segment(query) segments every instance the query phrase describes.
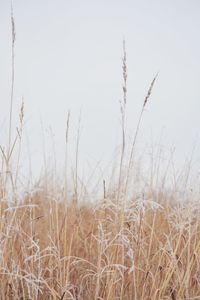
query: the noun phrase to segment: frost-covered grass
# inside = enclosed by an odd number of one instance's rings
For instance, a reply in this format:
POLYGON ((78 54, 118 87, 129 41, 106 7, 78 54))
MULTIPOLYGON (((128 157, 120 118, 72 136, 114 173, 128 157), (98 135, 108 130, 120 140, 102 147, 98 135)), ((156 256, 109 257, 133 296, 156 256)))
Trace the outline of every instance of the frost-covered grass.
POLYGON ((172 200, 165 194, 149 193, 140 197, 132 197, 126 205, 117 202, 113 195, 104 199, 93 205, 89 204, 79 205, 74 201, 66 206, 66 199, 56 200, 57 195, 50 194, 46 189, 27 196, 23 203, 10 209, 5 202, 1 202, 0 228, 1 246, 0 273, 1 284, 0 299, 200 299, 200 203, 196 203, 191 199, 184 201, 172 200))
MULTIPOLYGON (((161 152, 156 157, 152 154, 151 165, 142 170, 137 167, 136 142, 145 109, 151 95, 157 76, 152 81, 143 102, 135 133, 131 138, 130 149, 127 145, 126 127, 127 81, 127 68, 125 42, 123 41, 122 76, 122 99, 120 103, 121 119, 121 150, 109 183, 102 179, 102 185, 95 195, 90 193, 79 175, 78 161, 79 155, 80 121, 76 140, 75 165, 70 176, 68 171, 68 133, 70 128, 69 113, 67 118, 66 141, 65 173, 61 188, 57 184, 56 169, 51 182, 44 175, 44 182, 39 181, 37 188, 23 188, 19 193, 19 186, 23 184, 20 174, 20 168, 23 164, 21 154, 24 120, 24 102, 22 102, 17 130, 13 132, 13 113, 15 66, 14 62, 15 36, 15 25, 13 12, 11 8, 12 40, 12 71, 10 109, 7 141, 4 146, 0 145, 1 160, 0 179, 0 299, 37 299, 114 300, 163 300, 200 299, 200 208, 199 185, 190 179, 191 160, 183 174, 176 175, 173 157, 162 165, 161 152), (172 166, 172 175, 168 176, 170 166, 172 166), (165 170, 160 173, 160 167, 165 170), (74 190, 70 195, 69 190, 74 190)), ((44 152, 45 168, 47 166, 44 152)))

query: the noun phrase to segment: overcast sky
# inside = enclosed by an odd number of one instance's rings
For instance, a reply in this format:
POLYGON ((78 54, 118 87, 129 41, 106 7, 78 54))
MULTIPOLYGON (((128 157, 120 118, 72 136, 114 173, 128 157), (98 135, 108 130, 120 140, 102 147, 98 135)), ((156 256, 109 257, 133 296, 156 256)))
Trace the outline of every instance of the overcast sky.
MULTIPOLYGON (((127 123, 127 136, 134 132, 144 98, 155 73, 160 72, 152 94, 145 112, 138 140, 139 144, 147 145, 156 144, 162 134, 162 145, 168 149, 173 145, 176 149, 177 157, 183 159, 191 153, 195 143, 197 159, 200 142, 200 48, 200 0, 194 0, 145 0, 83 0, 29 0, 14 0, 13 4, 16 32, 15 57, 15 79, 14 112, 17 118, 23 96, 25 104, 25 127, 24 142, 28 144, 31 152, 33 168, 40 169, 42 165, 42 125, 44 130, 47 152, 52 153, 51 131, 53 132, 57 157, 61 158, 64 154, 66 117, 69 109, 71 113, 71 131, 76 132, 79 115, 81 109, 81 136, 80 147, 83 160, 93 163, 110 159, 115 148, 120 142, 120 116, 119 101, 122 97, 122 41, 125 36, 126 43, 128 74, 127 123)), ((0 0, 0 120, 1 145, 7 127, 10 96, 11 60, 11 38, 10 1, 0 0)), ((71 143, 74 144, 74 139, 71 133, 71 143)), ((16 128, 17 119, 12 127, 16 128)))

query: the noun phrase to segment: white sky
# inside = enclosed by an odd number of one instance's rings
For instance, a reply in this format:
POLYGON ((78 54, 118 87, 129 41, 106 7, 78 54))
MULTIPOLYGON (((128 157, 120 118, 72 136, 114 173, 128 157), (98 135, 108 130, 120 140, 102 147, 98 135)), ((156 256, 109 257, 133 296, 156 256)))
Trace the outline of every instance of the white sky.
MULTIPOLYGON (((199 119, 200 105, 200 37, 199 33, 200 23, 200 0, 151 0, 120 0, 83 1, 69 0, 13 0, 16 31, 15 58, 15 83, 14 112, 17 117, 23 95, 25 103, 25 126, 32 158, 33 168, 39 170, 42 165, 42 140, 41 119, 45 130, 47 152, 52 153, 49 127, 51 127, 55 136, 55 145, 58 159, 64 156, 66 112, 71 109, 71 130, 76 131, 80 108, 82 111, 80 152, 84 160, 91 163, 110 159, 114 149, 119 143, 120 114, 119 101, 122 97, 122 60, 122 40, 125 35, 126 42, 128 73, 128 109, 127 133, 134 132, 141 107, 150 82, 159 70, 159 75, 149 104, 145 112, 138 143, 149 145, 159 140, 162 131, 162 144, 168 148, 173 144, 176 148, 177 157, 182 159, 191 153, 195 143, 197 144, 196 157, 200 146, 200 123, 199 119)), ((1 144, 5 143, 4 135, 7 127, 10 96, 11 58, 11 42, 10 1, 0 0, 0 124, 1 144)), ((70 143, 74 144, 72 134, 70 143)))

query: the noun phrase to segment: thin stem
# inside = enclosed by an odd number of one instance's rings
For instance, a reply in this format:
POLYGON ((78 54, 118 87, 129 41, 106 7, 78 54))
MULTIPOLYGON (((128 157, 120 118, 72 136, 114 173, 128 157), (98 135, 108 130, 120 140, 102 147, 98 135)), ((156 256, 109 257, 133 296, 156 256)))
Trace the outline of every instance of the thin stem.
POLYGON ((128 168, 126 181, 125 188, 125 196, 127 191, 130 176, 130 172, 132 168, 133 158, 133 157, 135 146, 137 139, 141 123, 143 114, 146 106, 151 95, 153 87, 157 78, 158 74, 156 74, 156 75, 153 79, 151 83, 146 96, 144 100, 143 104, 139 117, 135 133, 132 144, 130 156, 128 164, 128 168))
MULTIPOLYGON (((10 151, 12 134, 12 124, 13 106, 14 90, 15 72, 15 38, 16 40, 15 26, 13 10, 13 7, 11 3, 11 16, 12 34, 12 46, 11 55, 12 59, 11 68, 11 88, 10 105, 9 123, 9 127, 8 144, 7 157, 11 156, 10 155, 10 151)), ((8 161, 9 163, 9 160, 8 161)))
POLYGON ((126 53, 126 49, 125 40, 123 40, 123 56, 122 60, 123 78, 123 83, 122 87, 123 93, 123 101, 120 101, 121 119, 122 124, 121 125, 122 141, 122 145, 120 161, 119 173, 118 186, 117 203, 119 200, 121 191, 122 181, 123 162, 124 161, 125 147, 126 142, 125 135, 125 127, 126 111, 127 93, 127 70, 126 53))

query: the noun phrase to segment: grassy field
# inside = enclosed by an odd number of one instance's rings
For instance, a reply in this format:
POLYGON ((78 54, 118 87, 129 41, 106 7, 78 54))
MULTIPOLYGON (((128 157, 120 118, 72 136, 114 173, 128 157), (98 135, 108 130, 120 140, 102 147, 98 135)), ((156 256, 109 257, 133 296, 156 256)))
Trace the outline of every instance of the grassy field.
POLYGON ((177 199, 169 198, 165 195, 153 193, 146 199, 133 198, 127 203, 117 203, 113 196, 108 196, 94 205, 89 204, 79 205, 74 201, 67 203, 67 199, 59 195, 52 195, 46 189, 27 196, 24 202, 15 206, 10 206, 5 202, 1 201, 0 225, 1 247, 1 257, 0 274, 1 280, 0 299, 173 299, 200 299, 200 204, 190 199, 186 202, 177 199))
MULTIPOLYGON (((50 181, 46 178, 36 186, 26 189, 22 193, 18 192, 18 179, 20 175, 21 151, 24 116, 24 104, 22 103, 19 118, 19 124, 16 135, 12 130, 13 108, 15 26, 13 15, 11 13, 12 29, 12 77, 8 140, 5 147, 1 147, 0 208, 0 299, 47 299, 118 300, 162 300, 166 299, 177 300, 185 299, 190 300, 200 299, 200 204, 198 194, 193 194, 191 186, 187 185, 189 170, 185 172, 185 185, 184 189, 178 187, 174 177, 174 184, 165 188, 165 179, 161 180, 162 184, 152 185, 153 171, 146 188, 135 184, 135 176, 139 182, 142 176, 137 170, 135 163, 135 146, 145 108, 149 101, 157 76, 153 79, 143 103, 136 129, 130 148, 127 152, 126 130, 127 68, 125 41, 123 45, 123 58, 122 62, 123 76, 123 96, 120 104, 121 118, 121 148, 114 178, 112 183, 108 188, 106 181, 102 182, 102 191, 96 196, 88 194, 88 198, 93 201, 87 201, 87 193, 81 193, 82 184, 79 179, 78 172, 78 155, 79 133, 77 139, 77 147, 74 171, 74 192, 70 194, 67 190, 68 178, 64 179, 64 185, 53 187, 50 181)), ((70 124, 68 115, 66 134, 66 148, 68 143, 68 133, 70 124)))

